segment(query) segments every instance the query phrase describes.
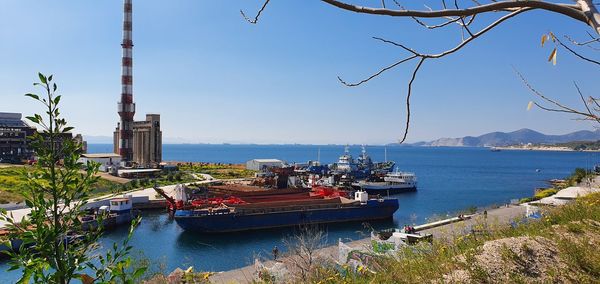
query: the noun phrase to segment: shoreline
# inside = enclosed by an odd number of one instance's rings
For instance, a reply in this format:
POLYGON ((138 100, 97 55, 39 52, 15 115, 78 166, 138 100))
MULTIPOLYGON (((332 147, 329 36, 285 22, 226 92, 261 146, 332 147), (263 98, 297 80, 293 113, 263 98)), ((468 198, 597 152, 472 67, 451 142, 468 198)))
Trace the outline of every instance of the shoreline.
MULTIPOLYGON (((527 210, 525 206, 507 204, 500 207, 487 210, 487 218, 483 212, 478 212, 461 221, 447 223, 437 226, 430 226, 441 221, 435 221, 413 226, 425 228, 417 231, 427 234, 431 233, 436 238, 445 238, 452 237, 459 234, 464 234, 469 232, 473 226, 482 222, 488 222, 496 224, 508 224, 519 216, 524 217, 527 210)), ((254 276, 257 272, 255 264, 245 266, 230 270, 217 272, 209 279, 215 283, 251 283, 255 278, 254 276)), ((332 244, 316 250, 317 255, 331 260, 335 260, 339 257, 338 244, 332 244)), ((353 247, 365 247, 371 244, 371 237, 366 237, 361 239, 345 242, 346 245, 353 247)), ((280 262, 287 257, 284 254, 277 262, 270 259, 265 260, 261 262, 263 266, 270 267, 280 262)))
POLYGON ((600 152, 600 150, 575 150, 571 148, 566 147, 550 146, 529 146, 531 147, 525 146, 496 146, 492 147, 485 147, 485 148, 501 150, 516 151, 531 151, 554 152, 600 152))

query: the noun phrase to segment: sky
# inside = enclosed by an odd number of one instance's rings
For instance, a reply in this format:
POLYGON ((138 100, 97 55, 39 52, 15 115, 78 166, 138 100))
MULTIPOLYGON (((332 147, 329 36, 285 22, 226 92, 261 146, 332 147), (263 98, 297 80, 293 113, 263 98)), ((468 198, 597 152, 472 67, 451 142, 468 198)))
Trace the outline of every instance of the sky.
MULTIPOLYGON (((405 129, 407 83, 416 62, 405 63, 359 87, 346 87, 339 83, 337 75, 349 81, 357 81, 408 55, 404 50, 372 40, 376 36, 403 43, 419 51, 435 53, 452 47, 461 41, 458 26, 434 31, 425 29, 411 20, 351 13, 314 0, 273 0, 257 25, 245 21, 240 14, 240 8, 252 16, 260 7, 262 0, 142 0, 134 0, 133 24, 134 58, 134 99, 137 107, 136 120, 142 120, 146 113, 161 113, 163 140, 168 143, 237 143, 380 144, 396 142, 405 129)), ((547 61, 552 46, 540 47, 541 35, 550 31, 583 40, 590 29, 582 23, 543 11, 533 11, 508 21, 451 56, 425 62, 413 86, 412 113, 408 142, 412 142, 530 128, 548 134, 562 134, 583 129, 594 129, 594 124, 574 120, 572 116, 546 112, 538 109, 526 110, 528 102, 536 99, 525 87, 514 71, 519 71, 543 93, 568 105, 583 107, 572 84, 576 80, 585 94, 590 95, 598 85, 597 69, 562 50, 558 51, 556 67, 547 61)), ((90 136, 111 136, 118 120, 117 105, 120 95, 122 1, 62 0, 49 1, 19 0, 1 0, 0 5, 0 112, 20 112, 27 115, 41 111, 41 107, 22 94, 37 91, 32 85, 38 73, 53 74, 62 96, 62 113, 78 133, 90 136)), ((478 17, 478 28, 490 22, 492 17, 478 17)), ((376 6, 380 1, 359 2, 376 6)), ((439 1, 423 1, 435 7, 439 1)), ((420 1, 405 1, 413 6, 420 1)))

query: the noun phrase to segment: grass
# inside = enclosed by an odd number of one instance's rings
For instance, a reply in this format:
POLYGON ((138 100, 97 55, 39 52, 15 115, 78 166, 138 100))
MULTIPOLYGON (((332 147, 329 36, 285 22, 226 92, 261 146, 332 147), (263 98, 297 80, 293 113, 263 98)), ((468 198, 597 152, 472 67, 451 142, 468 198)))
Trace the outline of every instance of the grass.
MULTIPOLYGON (((24 188, 25 190, 26 182, 22 176, 23 171, 31 171, 34 169, 29 166, 16 166, 12 167, 4 167, 0 168, 0 204, 5 204, 11 202, 19 203, 23 201, 23 198, 20 193, 24 188)), ((101 178, 95 186, 94 184, 94 190, 92 194, 92 197, 100 196, 120 191, 121 189, 120 184, 101 178)))
MULTIPOLYGON (((483 268, 484 264, 476 261, 475 256, 480 253, 485 242, 513 237, 542 238, 556 248, 556 255, 566 266, 562 269, 551 267, 547 276, 550 283, 557 282, 591 283, 600 281, 600 255, 597 251, 600 244, 600 192, 579 199, 573 203, 561 207, 544 209, 544 219, 511 226, 507 225, 481 225, 482 233, 458 236, 445 240, 436 239, 431 245, 406 247, 400 251, 396 257, 379 257, 376 262, 384 268, 376 272, 352 271, 346 267, 332 266, 320 267, 314 272, 315 278, 310 282, 323 283, 429 283, 448 282, 445 277, 460 270, 467 275, 470 283, 491 283, 498 282, 497 278, 491 278, 490 271, 483 268)), ((533 249, 524 244, 519 249, 524 253, 520 256, 509 250, 503 250, 499 258, 526 268, 505 274, 509 282, 527 282, 532 272, 525 263, 527 256, 533 255, 533 249)))
POLYGON ((247 178, 254 177, 256 172, 251 170, 247 170, 244 165, 236 164, 210 163, 188 163, 184 164, 180 164, 179 167, 180 171, 187 172, 208 174, 218 179, 224 179, 247 178))
MULTIPOLYGON (((133 180, 125 184, 121 184, 100 178, 94 188, 91 198, 118 193, 135 189, 140 189, 152 187, 155 183, 160 186, 164 186, 181 183, 188 183, 198 181, 191 174, 182 172, 175 172, 171 173, 166 173, 152 179, 141 179, 133 180)), ((22 171, 31 171, 33 168, 29 166, 13 166, 11 167, 4 167, 0 168, 0 204, 6 204, 10 202, 18 203, 23 201, 23 197, 18 193, 23 190, 26 184, 22 177, 22 171)))

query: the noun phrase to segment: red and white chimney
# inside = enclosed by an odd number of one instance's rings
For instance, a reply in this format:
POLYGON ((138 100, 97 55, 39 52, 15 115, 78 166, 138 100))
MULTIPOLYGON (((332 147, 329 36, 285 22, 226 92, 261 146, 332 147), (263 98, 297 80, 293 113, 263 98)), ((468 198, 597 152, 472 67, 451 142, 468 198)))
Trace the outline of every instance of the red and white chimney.
POLYGON ((133 83, 133 79, 132 64, 133 64, 132 55, 133 44, 132 39, 132 0, 124 0, 123 36, 122 49, 122 73, 121 80, 122 86, 121 99, 118 105, 118 113, 120 117, 119 142, 119 153, 124 161, 133 161, 133 125, 135 110, 135 104, 133 101, 133 91, 132 87, 133 83))

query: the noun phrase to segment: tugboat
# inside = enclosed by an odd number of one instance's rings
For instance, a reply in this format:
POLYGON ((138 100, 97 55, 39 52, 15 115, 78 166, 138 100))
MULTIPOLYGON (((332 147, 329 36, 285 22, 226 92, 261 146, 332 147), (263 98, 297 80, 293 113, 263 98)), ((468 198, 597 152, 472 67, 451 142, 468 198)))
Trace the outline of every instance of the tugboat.
POLYGON ((127 195, 123 197, 113 198, 109 200, 109 205, 100 206, 97 210, 89 215, 82 217, 81 221, 83 230, 90 230, 96 228, 98 225, 98 215, 102 214, 105 216, 103 222, 104 228, 110 228, 124 224, 128 224, 140 213, 132 209, 132 195, 127 195))

